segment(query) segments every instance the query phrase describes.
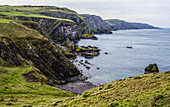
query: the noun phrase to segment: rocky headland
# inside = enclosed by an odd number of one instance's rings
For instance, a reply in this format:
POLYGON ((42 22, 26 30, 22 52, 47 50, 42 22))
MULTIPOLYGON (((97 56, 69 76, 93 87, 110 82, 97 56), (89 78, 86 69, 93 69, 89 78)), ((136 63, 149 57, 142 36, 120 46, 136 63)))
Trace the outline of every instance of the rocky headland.
POLYGON ((86 14, 80 15, 83 17, 87 20, 89 26, 95 34, 104 34, 102 33, 107 34, 112 34, 111 30, 111 26, 107 23, 99 16, 86 14))
POLYGON ((127 22, 123 20, 115 19, 107 19, 109 20, 105 20, 111 27, 112 30, 122 30, 137 29, 159 29, 159 27, 155 27, 151 25, 142 23, 133 23, 127 22))

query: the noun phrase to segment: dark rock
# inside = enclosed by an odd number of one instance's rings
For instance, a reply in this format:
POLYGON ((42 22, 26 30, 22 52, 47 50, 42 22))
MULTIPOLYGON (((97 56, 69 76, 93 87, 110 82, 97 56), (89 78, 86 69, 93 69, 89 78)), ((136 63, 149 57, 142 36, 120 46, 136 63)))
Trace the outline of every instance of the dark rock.
POLYGON ((86 59, 85 62, 85 63, 89 63, 86 59))
POLYGON ((125 47, 128 48, 132 49, 134 47, 128 46, 125 47))
POLYGON ((88 66, 86 66, 86 69, 89 70, 91 68, 88 66))
POLYGON ((86 67, 86 65, 84 64, 82 65, 86 67))
POLYGON ((152 64, 148 65, 145 69, 145 74, 154 73, 155 72, 159 72, 159 67, 158 69, 157 64, 152 64))
POLYGON ((98 70, 101 68, 97 67, 97 71, 98 70))
POLYGON ((108 54, 108 52, 105 52, 105 54, 108 54))

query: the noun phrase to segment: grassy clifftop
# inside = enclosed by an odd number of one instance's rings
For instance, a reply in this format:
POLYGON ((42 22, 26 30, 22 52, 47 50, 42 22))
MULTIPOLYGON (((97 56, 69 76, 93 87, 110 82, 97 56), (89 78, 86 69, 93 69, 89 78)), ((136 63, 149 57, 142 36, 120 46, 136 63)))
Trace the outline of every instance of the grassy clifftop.
POLYGON ((68 106, 73 107, 123 107, 169 107, 170 105, 170 70, 169 72, 159 73, 148 74, 134 77, 132 77, 116 81, 97 87, 86 91, 81 95, 79 95, 75 97, 69 98, 60 102, 57 102, 53 104, 53 106, 66 107, 68 106))

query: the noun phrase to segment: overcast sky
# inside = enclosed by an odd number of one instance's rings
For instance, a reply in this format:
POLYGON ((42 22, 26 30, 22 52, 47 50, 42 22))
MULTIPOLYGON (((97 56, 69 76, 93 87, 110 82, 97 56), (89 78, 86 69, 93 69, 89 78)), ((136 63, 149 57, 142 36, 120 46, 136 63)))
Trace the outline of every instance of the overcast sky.
POLYGON ((148 23, 155 26, 162 27, 166 27, 170 28, 170 0, 38 0, 0 0, 0 5, 51 5, 61 7, 66 7, 70 9, 74 10, 81 14, 85 14, 85 13, 98 15, 102 17, 104 19, 121 19, 132 22, 141 22, 148 23))

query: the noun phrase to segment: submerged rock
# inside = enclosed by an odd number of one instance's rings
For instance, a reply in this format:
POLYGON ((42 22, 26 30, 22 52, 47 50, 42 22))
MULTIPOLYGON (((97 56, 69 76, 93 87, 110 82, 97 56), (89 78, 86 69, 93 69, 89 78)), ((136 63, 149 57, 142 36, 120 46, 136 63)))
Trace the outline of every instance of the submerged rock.
POLYGON ((125 47, 128 48, 132 49, 134 47, 128 46, 125 47))
POLYGON ((88 66, 86 66, 86 69, 89 70, 91 68, 88 66))
POLYGON ((108 52, 105 52, 105 54, 108 54, 108 52))
POLYGON ((159 67, 158 69, 157 64, 151 64, 149 65, 145 68, 145 72, 143 73, 147 74, 157 72, 159 72, 159 67))

